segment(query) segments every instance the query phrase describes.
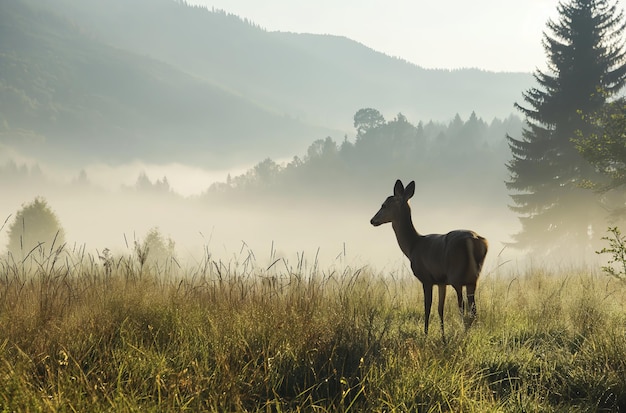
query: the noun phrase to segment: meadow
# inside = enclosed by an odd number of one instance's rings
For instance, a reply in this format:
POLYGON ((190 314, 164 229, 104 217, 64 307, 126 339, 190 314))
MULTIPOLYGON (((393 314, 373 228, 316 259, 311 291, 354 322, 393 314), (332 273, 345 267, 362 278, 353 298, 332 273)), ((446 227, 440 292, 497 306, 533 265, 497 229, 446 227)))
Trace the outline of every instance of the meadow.
POLYGON ((442 341, 435 312, 428 337, 423 333, 423 303, 420 283, 400 263, 397 270, 380 271, 366 267, 356 268, 342 262, 323 268, 300 257, 295 263, 277 258, 269 267, 259 265, 250 253, 226 262, 213 259, 208 249, 201 261, 186 269, 172 261, 162 266, 149 266, 140 254, 92 256, 80 250, 40 248, 22 260, 5 253, 0 260, 0 411, 39 412, 110 411, 308 412, 355 411, 388 412, 567 412, 626 411, 626 283, 603 274, 599 269, 564 268, 484 269, 477 292, 478 319, 467 332, 458 316, 451 288, 446 307, 446 344, 442 341))

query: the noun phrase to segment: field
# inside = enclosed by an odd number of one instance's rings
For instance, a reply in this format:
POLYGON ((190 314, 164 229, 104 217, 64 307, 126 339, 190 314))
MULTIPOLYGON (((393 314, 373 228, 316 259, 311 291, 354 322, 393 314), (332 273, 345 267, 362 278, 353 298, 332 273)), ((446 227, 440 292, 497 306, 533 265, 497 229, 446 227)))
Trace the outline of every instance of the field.
POLYGON ((450 288, 446 310, 447 343, 443 343, 434 310, 429 336, 424 335, 421 284, 403 268, 383 273, 338 263, 328 268, 277 260, 268 268, 258 265, 251 254, 228 262, 213 260, 209 253, 192 268, 181 268, 173 262, 161 267, 148 266, 138 255, 100 257, 64 250, 33 252, 24 262, 5 254, 0 260, 0 411, 205 411, 324 412, 328 411, 417 412, 557 412, 626 411, 626 284, 593 269, 564 269, 552 271, 536 267, 517 271, 497 269, 483 273, 477 293, 478 321, 466 332, 455 309, 455 296, 450 288))

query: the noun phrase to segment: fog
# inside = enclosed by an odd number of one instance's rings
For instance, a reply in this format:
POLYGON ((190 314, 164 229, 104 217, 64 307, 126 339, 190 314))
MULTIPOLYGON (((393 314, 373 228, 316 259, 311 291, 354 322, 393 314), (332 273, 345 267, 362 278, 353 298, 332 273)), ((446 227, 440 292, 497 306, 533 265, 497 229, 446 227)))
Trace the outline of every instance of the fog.
POLYGON ((48 179, 57 184, 69 184, 78 179, 82 173, 88 176, 90 185, 109 191, 114 192, 124 186, 129 187, 134 185, 141 174, 146 175, 152 182, 166 177, 175 193, 184 197, 199 195, 215 182, 225 181, 228 175, 240 175, 254 165, 235 165, 227 169, 209 170, 200 167, 172 162, 167 164, 148 163, 143 161, 137 160, 119 165, 113 165, 102 162, 92 163, 83 165, 79 170, 58 163, 42 161, 23 155, 8 147, 0 144, 0 165, 7 164, 11 162, 28 167, 36 166, 43 171, 48 179))
MULTIPOLYGON (((0 234, 0 251, 4 251, 7 241, 7 231, 20 207, 38 196, 43 197, 58 218, 65 232, 68 249, 83 248, 95 257, 107 247, 116 255, 131 255, 134 240, 142 240, 151 228, 157 227, 163 235, 175 241, 176 258, 183 267, 198 265, 208 251, 214 261, 242 263, 251 252, 258 266, 268 266, 277 259, 283 258, 294 267, 304 255, 304 263, 328 270, 334 265, 367 266, 391 272, 408 270, 408 261, 399 250, 390 224, 375 229, 369 222, 387 196, 391 195, 394 179, 352 199, 342 195, 321 198, 314 193, 264 197, 254 193, 248 196, 244 193, 235 201, 214 201, 201 197, 193 188, 206 190, 213 177, 220 177, 224 171, 210 171, 174 165, 152 166, 157 178, 163 172, 199 180, 194 184, 167 177, 171 185, 170 191, 154 193, 140 192, 133 184, 148 165, 138 163, 116 167, 102 164, 85 166, 87 182, 81 182, 78 178, 80 171, 63 175, 59 169, 52 168, 49 174, 45 166, 31 167, 28 179, 16 180, 14 185, 3 182, 3 197, 0 206, 0 219, 10 218, 0 234)), ((471 205, 449 201, 455 197, 420 192, 424 187, 417 181, 418 192, 412 201, 414 223, 420 233, 440 233, 459 228, 473 229, 490 240, 490 250, 485 268, 487 272, 519 254, 513 251, 500 252, 511 233, 517 230, 515 217, 502 202, 492 205, 471 205)))

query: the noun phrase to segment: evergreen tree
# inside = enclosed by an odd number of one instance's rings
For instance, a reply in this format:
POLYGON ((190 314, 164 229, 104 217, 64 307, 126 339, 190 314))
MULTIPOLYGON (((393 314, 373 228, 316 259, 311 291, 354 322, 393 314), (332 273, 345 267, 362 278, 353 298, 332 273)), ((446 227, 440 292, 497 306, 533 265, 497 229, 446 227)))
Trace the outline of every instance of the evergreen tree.
POLYGON ((507 136, 513 159, 507 164, 511 177, 506 184, 509 190, 516 191, 511 196, 514 204, 511 208, 521 215, 522 231, 514 236, 516 246, 551 252, 560 247, 565 247, 571 251, 574 246, 586 248, 591 234, 598 229, 599 219, 604 219, 596 195, 582 187, 583 181, 594 178, 594 169, 578 152, 573 141, 578 130, 585 134, 587 127, 582 115, 594 112, 603 106, 607 98, 618 92, 626 80, 626 67, 622 36, 625 29, 624 15, 617 5, 606 0, 572 0, 558 4, 560 20, 547 22, 548 32, 544 33, 543 45, 548 58, 548 71, 535 71, 535 78, 540 87, 530 89, 522 95, 527 106, 515 105, 526 116, 526 124, 520 140, 507 136))

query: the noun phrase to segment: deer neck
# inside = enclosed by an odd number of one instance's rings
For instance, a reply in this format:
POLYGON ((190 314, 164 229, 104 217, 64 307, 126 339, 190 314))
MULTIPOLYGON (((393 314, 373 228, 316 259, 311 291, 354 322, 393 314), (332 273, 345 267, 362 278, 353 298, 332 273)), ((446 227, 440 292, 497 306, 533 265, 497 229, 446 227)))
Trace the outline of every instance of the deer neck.
POLYGON ((419 236, 418 232, 415 229, 412 221, 410 208, 408 208, 402 210, 402 211, 396 219, 392 221, 392 226, 396 236, 400 248, 406 256, 410 259, 410 254, 418 240, 419 236))

